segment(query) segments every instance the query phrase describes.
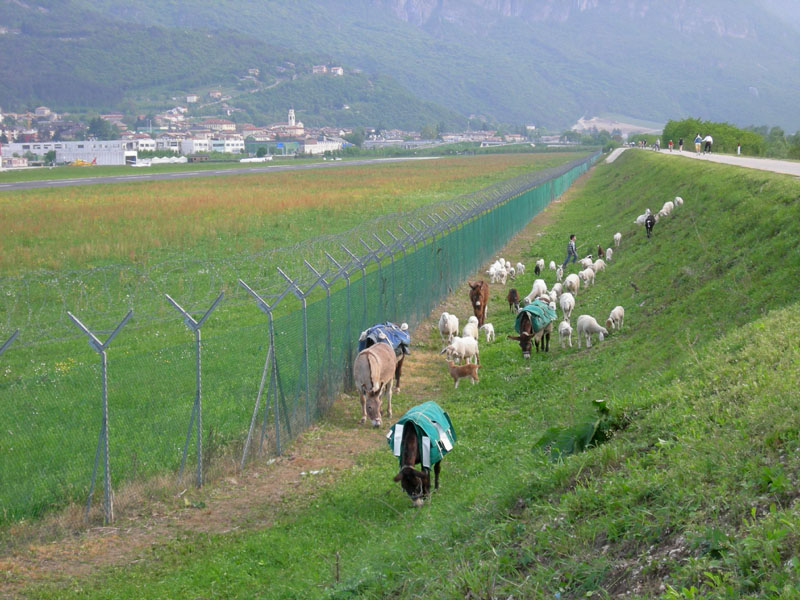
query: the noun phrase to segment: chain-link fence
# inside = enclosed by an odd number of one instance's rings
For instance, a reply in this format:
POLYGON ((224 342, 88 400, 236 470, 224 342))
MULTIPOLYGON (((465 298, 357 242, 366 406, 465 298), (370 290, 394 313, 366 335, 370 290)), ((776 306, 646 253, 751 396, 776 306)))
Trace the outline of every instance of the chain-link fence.
POLYGON ((359 332, 382 321, 407 322, 412 330, 440 301, 593 164, 598 153, 555 168, 512 179, 472 194, 410 213, 389 215, 352 231, 246 259, 212 262, 199 260, 49 275, 36 278, 0 280, 0 293, 5 300, 0 317, 0 336, 19 327, 18 339, 0 339, 0 513, 4 522, 35 516, 73 501, 86 501, 98 473, 105 472, 104 519, 113 520, 113 490, 121 484, 145 481, 155 475, 180 471, 185 461, 197 485, 202 483, 202 466, 222 456, 234 456, 242 468, 252 456, 276 453, 324 412, 339 392, 349 386, 359 332), (135 319, 114 330, 130 308, 135 319), (226 296, 212 312, 221 291, 226 296), (106 329, 91 330, 97 322, 106 329))

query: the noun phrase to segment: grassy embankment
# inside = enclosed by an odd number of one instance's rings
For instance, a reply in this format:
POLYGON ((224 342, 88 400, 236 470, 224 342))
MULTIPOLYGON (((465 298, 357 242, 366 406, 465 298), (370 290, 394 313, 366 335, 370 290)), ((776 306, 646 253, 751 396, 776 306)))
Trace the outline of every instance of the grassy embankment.
MULTIPOLYGON (((513 324, 503 309, 504 288, 493 288, 491 316, 499 341, 482 349, 481 384, 452 391, 444 375, 430 393, 452 416, 460 439, 442 469, 442 488, 424 508, 416 512, 391 478, 397 463, 385 447, 368 454, 342 481, 298 506, 286 506, 271 527, 221 535, 191 534, 159 546, 142 563, 58 588, 62 597, 170 597, 174 596, 332 598, 361 597, 605 597, 632 592, 630 597, 705 598, 796 597, 800 590, 798 482, 800 431, 797 421, 800 357, 796 337, 800 316, 796 295, 798 182, 787 177, 717 165, 671 161, 643 153, 627 153, 611 166, 601 165, 577 198, 557 210, 558 218, 522 256, 529 266, 535 257, 562 258, 567 233, 576 232, 584 251, 622 231, 622 244, 594 287, 579 294, 575 315, 589 313, 602 320, 616 303, 626 307, 626 329, 589 349, 555 349, 524 362, 516 344, 505 339, 513 324), (620 430, 604 445, 554 463, 530 449, 549 426, 571 426, 594 416, 593 400, 605 399, 620 430), (651 241, 631 221, 648 206, 654 210, 677 194, 687 201, 673 216, 660 222, 651 241)), ((530 269, 516 284, 525 293, 533 278, 530 269)), ((438 334, 415 342, 438 349, 438 334)), ((31 596, 49 597, 56 588, 43 587, 31 596)))
MULTIPOLYGON (((244 264, 242 249, 254 250, 264 245, 289 246, 302 240, 336 253, 336 244, 307 240, 308 236, 336 233, 395 210, 410 210, 486 186, 493 182, 575 158, 569 154, 560 156, 519 155, 466 158, 321 172, 61 190, 40 190, 0 197, 0 212, 13 226, 13 234, 0 241, 3 266, 20 276, 0 280, 2 295, 7 301, 0 310, 0 321, 21 328, 20 339, 3 355, 0 376, 0 406, 2 410, 0 449, 9 468, 0 472, 0 522, 35 517, 87 496, 99 420, 99 359, 64 313, 70 309, 91 328, 109 331, 131 306, 135 316, 108 350, 112 475, 114 484, 177 470, 195 388, 193 340, 179 315, 162 296, 166 292, 198 316, 211 304, 202 302, 202 285, 212 283, 212 300, 223 286, 228 296, 203 327, 203 382, 206 461, 210 463, 215 449, 240 444, 250 418, 266 351, 266 318, 235 284, 237 275, 253 283, 241 270, 222 268, 244 264), (165 279, 153 278, 151 270, 111 266, 93 271, 68 268, 119 260, 129 253, 147 258, 178 254, 177 265, 168 261, 165 279), (48 260, 60 270, 43 273, 27 270, 48 260), (33 344, 49 334, 56 339, 33 344)), ((276 330, 282 373, 299 371, 300 327, 297 301, 291 296, 279 308, 276 330), (280 311, 293 314, 282 320, 280 311)), ((251 272, 271 270, 287 264, 254 256, 251 272)), ((304 419, 305 411, 293 403, 297 388, 285 390, 292 419, 304 419)), ((305 245, 291 250, 301 258, 305 245)))

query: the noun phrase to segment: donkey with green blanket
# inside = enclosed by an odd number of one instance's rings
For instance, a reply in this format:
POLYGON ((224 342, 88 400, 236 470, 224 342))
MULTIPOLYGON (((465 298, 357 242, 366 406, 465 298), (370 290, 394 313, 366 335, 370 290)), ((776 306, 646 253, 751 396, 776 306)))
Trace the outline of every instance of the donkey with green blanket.
POLYGON ((550 338, 553 328, 553 323, 556 319, 555 310, 551 308, 547 302, 537 299, 520 310, 515 320, 515 329, 520 336, 508 336, 508 338, 519 341, 524 358, 530 359, 532 343, 534 341, 537 354, 541 345, 543 352, 548 352, 550 338))
POLYGON ((430 494, 430 471, 432 466, 435 476, 435 490, 439 487, 440 464, 443 456, 451 450, 456 440, 456 434, 448 414, 435 402, 429 401, 408 410, 390 430, 387 436, 388 443, 393 452, 399 459, 399 471, 393 480, 399 482, 411 499, 414 506, 419 507, 430 494), (420 464, 421 470, 414 469, 416 464, 420 464))

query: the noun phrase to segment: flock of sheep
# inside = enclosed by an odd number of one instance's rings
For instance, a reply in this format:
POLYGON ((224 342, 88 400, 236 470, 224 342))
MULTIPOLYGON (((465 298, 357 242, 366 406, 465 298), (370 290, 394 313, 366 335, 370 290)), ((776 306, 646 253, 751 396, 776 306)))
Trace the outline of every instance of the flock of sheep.
MULTIPOLYGON (((535 279, 531 291, 521 301, 518 291, 512 287, 509 291, 507 297, 511 312, 516 313, 536 299, 544 301, 555 311, 557 306, 561 309, 562 317, 557 329, 562 348, 572 347, 572 333, 571 316, 576 305, 576 299, 581 286, 593 286, 598 273, 605 270, 622 241, 622 234, 618 232, 613 236, 613 247, 603 249, 601 245, 597 246, 597 260, 591 254, 580 260, 581 271, 563 277, 563 268, 554 261, 549 262, 549 269, 555 271, 555 282, 549 290, 543 277, 535 279)), ((495 332, 491 322, 478 327, 478 317, 471 316, 459 334, 459 318, 455 315, 444 311, 439 318, 438 329, 443 343, 447 344, 441 352, 446 355, 450 371, 457 388, 460 377, 471 377, 474 384, 477 380, 476 372, 479 364, 479 352, 478 342, 480 330, 484 330, 487 343, 494 340, 495 332), (464 365, 458 366, 462 360, 464 365)), ((591 347, 594 333, 601 342, 610 330, 622 330, 625 314, 625 307, 618 305, 611 310, 603 328, 592 315, 582 314, 577 317, 575 331, 578 337, 577 344, 579 349, 584 338, 587 349, 591 347)), ((486 271, 491 283, 503 285, 525 272, 525 265, 521 262, 514 264, 503 258, 497 258, 486 271)), ((635 220, 635 224, 646 225, 649 238, 653 224, 661 218, 668 217, 675 208, 683 204, 683 199, 678 196, 672 201, 667 201, 656 215, 651 215, 649 208, 635 220)), ((541 258, 536 261, 534 273, 538 276, 545 271, 545 259, 541 258)))

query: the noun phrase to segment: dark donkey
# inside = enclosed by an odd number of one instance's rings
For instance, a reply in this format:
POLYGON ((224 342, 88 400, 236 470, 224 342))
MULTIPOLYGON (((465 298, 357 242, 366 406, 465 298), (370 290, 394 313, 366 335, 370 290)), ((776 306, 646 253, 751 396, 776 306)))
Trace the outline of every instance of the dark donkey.
POLYGON ((542 328, 537 332, 534 332, 533 324, 529 313, 523 310, 518 317, 519 321, 519 336, 508 336, 509 339, 519 341, 524 358, 529 359, 531 354, 532 341, 535 345, 537 354, 540 348, 540 343, 543 352, 549 352, 549 344, 550 338, 553 328, 553 321, 548 322, 546 326, 542 328))
POLYGON ((489 286, 485 281, 481 280, 474 283, 467 282, 471 289, 469 294, 471 303, 473 307, 474 316, 478 318, 479 324, 478 322, 479 327, 483 326, 487 312, 487 305, 489 297, 489 286))
MULTIPOLYGON (((430 496, 430 473, 427 469, 417 470, 413 467, 421 462, 418 439, 415 426, 404 427, 401 445, 400 470, 394 478, 395 482, 400 482, 403 489, 409 496, 416 507, 422 506, 424 500, 430 496)), ((441 462, 437 462, 433 467, 435 478, 434 489, 438 491, 440 467, 441 462)))
POLYGON ((390 430, 386 438, 393 453, 399 460, 399 471, 394 478, 394 482, 399 482, 416 507, 420 507, 430 494, 430 471, 433 467, 435 478, 434 489, 438 490, 439 485, 440 463, 444 456, 452 449, 456 439, 456 433, 447 413, 434 401, 429 401, 409 409, 390 430), (414 467, 419 464, 420 471, 414 467))

